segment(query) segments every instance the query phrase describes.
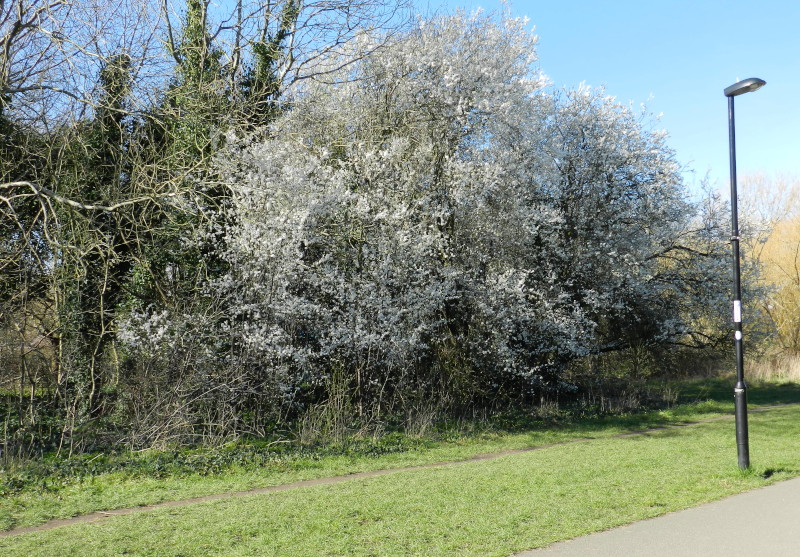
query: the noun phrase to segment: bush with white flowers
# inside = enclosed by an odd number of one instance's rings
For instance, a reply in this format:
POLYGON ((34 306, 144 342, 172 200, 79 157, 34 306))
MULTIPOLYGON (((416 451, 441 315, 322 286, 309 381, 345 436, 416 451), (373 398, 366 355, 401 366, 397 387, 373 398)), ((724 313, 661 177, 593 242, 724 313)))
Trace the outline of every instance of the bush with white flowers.
POLYGON ((360 50, 343 54, 357 61, 293 90, 284 116, 254 137, 232 138, 217 167, 233 198, 223 253, 231 271, 210 286, 224 302, 226 316, 220 322, 237 369, 249 369, 253 390, 280 396, 275 405, 299 404, 315 392, 322 400, 337 376, 360 407, 405 411, 426 403, 445 408, 517 397, 565 386, 560 372, 576 359, 641 343, 687 342, 719 333, 720 314, 715 308, 726 287, 715 284, 723 254, 715 245, 719 222, 703 223, 698 208, 686 201, 677 166, 662 134, 648 130, 643 119, 596 90, 549 93, 546 79, 535 68, 535 39, 519 19, 498 20, 478 14, 449 16, 421 23, 414 31, 375 51, 364 37, 360 50))

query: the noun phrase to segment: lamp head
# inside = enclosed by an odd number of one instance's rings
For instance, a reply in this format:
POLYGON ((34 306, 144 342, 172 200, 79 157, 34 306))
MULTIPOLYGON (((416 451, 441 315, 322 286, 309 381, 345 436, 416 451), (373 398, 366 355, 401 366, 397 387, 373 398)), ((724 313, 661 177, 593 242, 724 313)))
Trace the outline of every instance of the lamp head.
POLYGON ((750 92, 755 91, 766 84, 764 80, 757 78, 749 78, 738 82, 724 89, 724 93, 726 97, 733 97, 750 92))

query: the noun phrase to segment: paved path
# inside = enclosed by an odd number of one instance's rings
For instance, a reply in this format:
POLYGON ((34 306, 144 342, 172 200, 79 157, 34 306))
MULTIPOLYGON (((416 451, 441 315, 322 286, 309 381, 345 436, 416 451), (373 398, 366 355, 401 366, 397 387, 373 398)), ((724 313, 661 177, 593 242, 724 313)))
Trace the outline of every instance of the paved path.
POLYGON ((516 557, 668 557, 723 557, 751 556, 762 557, 783 557, 800 556, 800 477, 697 507, 669 514, 607 531, 557 543, 546 548, 519 553, 516 557))

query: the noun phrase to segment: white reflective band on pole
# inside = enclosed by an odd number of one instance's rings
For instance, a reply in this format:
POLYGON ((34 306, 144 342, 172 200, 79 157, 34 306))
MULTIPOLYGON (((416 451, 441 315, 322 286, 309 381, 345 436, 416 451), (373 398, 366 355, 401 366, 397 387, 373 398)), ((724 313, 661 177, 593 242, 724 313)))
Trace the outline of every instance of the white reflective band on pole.
POLYGON ((741 323, 742 321, 741 301, 736 299, 733 303, 733 319, 734 323, 741 323))

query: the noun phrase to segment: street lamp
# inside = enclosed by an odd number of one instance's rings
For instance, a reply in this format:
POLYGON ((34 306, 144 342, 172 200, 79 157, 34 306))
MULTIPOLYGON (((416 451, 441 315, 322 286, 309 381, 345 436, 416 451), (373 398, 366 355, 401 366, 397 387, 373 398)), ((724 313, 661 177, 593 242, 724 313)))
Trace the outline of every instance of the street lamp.
POLYGON ((738 82, 724 89, 724 93, 728 100, 731 198, 732 224, 733 277, 734 281, 733 294, 733 318, 735 329, 734 335, 736 356, 737 382, 734 390, 736 434, 739 469, 746 469, 750 467, 747 410, 747 398, 743 367, 741 287, 740 262, 740 239, 739 235, 735 143, 734 97, 740 95, 757 90, 767 83, 763 80, 758 78, 749 78, 738 82))

